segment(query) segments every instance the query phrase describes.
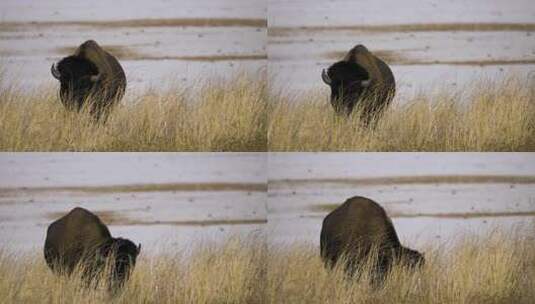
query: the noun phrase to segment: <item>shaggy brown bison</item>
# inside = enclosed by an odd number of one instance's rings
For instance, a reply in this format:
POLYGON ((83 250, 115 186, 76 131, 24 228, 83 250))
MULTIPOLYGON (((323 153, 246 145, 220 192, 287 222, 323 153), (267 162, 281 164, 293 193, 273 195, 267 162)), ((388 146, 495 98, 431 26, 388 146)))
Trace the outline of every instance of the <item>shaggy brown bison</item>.
POLYGON ((74 208, 69 213, 50 224, 48 228, 44 248, 44 256, 48 265, 54 272, 69 275, 79 266, 85 279, 90 283, 103 270, 107 259, 112 257, 112 276, 110 280, 110 286, 121 286, 128 277, 131 270, 135 265, 137 257, 141 248, 129 240, 121 238, 113 238, 105 224, 94 214, 84 208, 74 208))
POLYGON ((118 103, 125 93, 126 85, 126 76, 121 66, 116 58, 104 50, 94 40, 88 40, 79 46, 73 55, 64 58, 57 63, 52 64, 51 71, 53 77, 60 81, 60 97, 62 102, 67 109, 79 111, 87 102, 89 107, 89 111, 94 117, 98 119, 110 109, 114 104, 118 103))
POLYGON ((424 264, 424 256, 416 251, 402 246, 391 221, 382 207, 370 199, 364 197, 356 196, 346 200, 343 204, 327 215, 323 221, 320 239, 321 255, 327 266, 332 267, 343 257, 346 264, 345 269, 352 276, 369 258, 373 251, 376 257, 372 273, 372 280, 376 283, 382 282, 386 273, 390 270, 393 263, 398 261, 412 267, 424 264))
POLYGON ((361 112, 361 119, 367 125, 370 121, 379 116, 391 101, 395 93, 395 80, 391 70, 386 63, 377 57, 363 45, 357 45, 347 53, 344 59, 331 65, 327 71, 322 70, 322 79, 331 89, 331 103, 335 111, 340 114, 350 115, 355 107, 361 112))

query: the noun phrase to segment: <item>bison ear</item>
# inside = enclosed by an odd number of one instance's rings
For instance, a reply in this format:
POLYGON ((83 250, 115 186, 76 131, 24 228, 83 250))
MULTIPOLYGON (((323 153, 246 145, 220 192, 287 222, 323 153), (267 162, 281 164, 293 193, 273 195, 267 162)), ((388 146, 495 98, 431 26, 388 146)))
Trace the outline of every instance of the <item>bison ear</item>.
POLYGON ((331 85, 332 81, 329 76, 325 69, 323 69, 322 74, 321 76, 323 81, 328 85, 331 85))
POLYGON ((371 79, 369 79, 361 81, 361 86, 364 87, 368 87, 371 83, 371 79))

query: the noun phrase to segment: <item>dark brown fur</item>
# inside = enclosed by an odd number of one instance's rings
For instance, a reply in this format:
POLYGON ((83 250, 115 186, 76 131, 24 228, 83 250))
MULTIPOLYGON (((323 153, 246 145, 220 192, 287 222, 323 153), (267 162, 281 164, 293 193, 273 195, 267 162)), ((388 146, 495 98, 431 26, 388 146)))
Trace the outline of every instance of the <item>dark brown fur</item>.
POLYGON ((348 273, 352 275, 369 259, 375 249, 376 259, 372 277, 378 282, 383 280, 385 275, 390 269, 396 259, 413 267, 424 263, 423 255, 416 251, 403 247, 400 243, 393 225, 383 208, 375 202, 367 198, 356 196, 347 200, 340 206, 327 215, 323 222, 320 239, 321 254, 327 266, 332 267, 343 257, 346 263, 345 268, 348 273))
POLYGON ((80 265, 84 270, 83 276, 90 282, 103 269, 106 258, 114 258, 114 266, 111 283, 122 285, 128 277, 130 269, 134 267, 140 248, 130 241, 122 238, 113 238, 107 228, 96 215, 83 208, 75 208, 67 214, 49 225, 47 232, 44 249, 45 260, 50 268, 57 273, 70 275, 80 265))
POLYGON ((334 64, 328 69, 327 74, 331 81, 327 84, 331 87, 331 103, 337 113, 349 115, 356 107, 361 113, 361 119, 367 125, 374 119, 378 117, 389 104, 393 98, 395 93, 395 79, 388 65, 362 45, 357 45, 347 53, 344 59, 334 64), (366 86, 361 85, 364 80, 369 80, 369 84, 366 86))
POLYGON ((67 109, 79 111, 87 104, 90 112, 94 117, 98 119, 102 116, 107 114, 112 107, 121 100, 125 92, 126 86, 126 76, 121 66, 115 57, 104 50, 93 40, 88 40, 79 46, 73 55, 64 58, 51 68, 52 75, 60 81, 60 94, 61 100, 67 109))

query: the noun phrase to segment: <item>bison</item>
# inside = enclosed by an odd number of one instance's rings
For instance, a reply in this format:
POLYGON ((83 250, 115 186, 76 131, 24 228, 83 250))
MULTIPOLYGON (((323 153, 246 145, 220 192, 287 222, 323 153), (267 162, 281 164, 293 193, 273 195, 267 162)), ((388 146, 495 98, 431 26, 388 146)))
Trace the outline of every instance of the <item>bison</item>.
POLYGON ((374 119, 378 117, 393 99, 395 92, 395 80, 391 70, 386 63, 377 57, 363 45, 357 45, 348 52, 344 59, 331 65, 327 71, 322 70, 322 79, 331 89, 331 103, 336 113, 344 115, 350 115, 355 107, 361 112, 361 119, 366 126, 374 119))
POLYGON ((107 114, 111 107, 122 99, 126 88, 126 76, 121 66, 116 58, 104 50, 94 40, 88 40, 79 46, 73 55, 64 58, 57 63, 52 64, 51 69, 52 76, 60 81, 60 97, 63 104, 67 109, 72 110, 79 111, 87 104, 90 113, 97 119, 103 115, 107 114))
POLYGON ((372 200, 364 197, 356 196, 348 199, 324 218, 320 238, 321 255, 327 267, 333 267, 341 258, 345 262, 344 269, 350 275, 354 275, 366 262, 373 261, 371 274, 372 284, 382 283, 386 275, 396 261, 411 267, 423 265, 425 261, 422 254, 414 250, 402 246, 391 221, 382 207, 372 200))
POLYGON ((87 283, 93 281, 105 268, 106 260, 111 261, 111 268, 110 286, 122 286, 127 279, 136 262, 141 249, 141 245, 137 246, 130 240, 121 238, 113 238, 108 229, 96 215, 85 209, 77 207, 73 209, 67 214, 50 224, 47 231, 44 249, 44 255, 46 262, 54 273, 71 275, 76 268, 82 269, 82 276, 87 283))

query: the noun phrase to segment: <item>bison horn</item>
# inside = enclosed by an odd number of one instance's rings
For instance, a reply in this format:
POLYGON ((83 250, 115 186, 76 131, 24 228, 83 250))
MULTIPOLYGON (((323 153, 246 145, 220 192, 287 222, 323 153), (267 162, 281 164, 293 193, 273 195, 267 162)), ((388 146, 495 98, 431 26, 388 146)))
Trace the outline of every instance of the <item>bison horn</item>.
POLYGON ((368 87, 370 85, 371 81, 372 80, 369 79, 361 81, 361 86, 364 87, 368 87))
POLYGON ((137 254, 139 254, 141 249, 141 245, 139 242, 137 249, 137 254))
POLYGON ((55 63, 53 63, 51 67, 51 73, 53 76, 55 78, 59 80, 61 75, 61 74, 58 70, 55 63))
POLYGON ((322 80, 328 85, 330 85, 332 81, 325 70, 326 69, 323 69, 322 73, 321 77, 322 75, 322 80))
POLYGON ((99 74, 95 75, 92 75, 90 78, 91 82, 95 82, 99 80, 101 76, 100 72, 99 74))

